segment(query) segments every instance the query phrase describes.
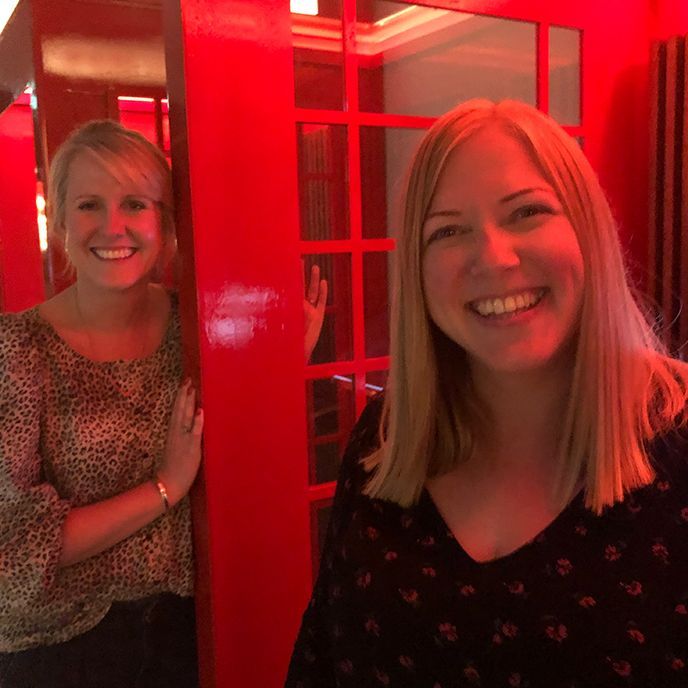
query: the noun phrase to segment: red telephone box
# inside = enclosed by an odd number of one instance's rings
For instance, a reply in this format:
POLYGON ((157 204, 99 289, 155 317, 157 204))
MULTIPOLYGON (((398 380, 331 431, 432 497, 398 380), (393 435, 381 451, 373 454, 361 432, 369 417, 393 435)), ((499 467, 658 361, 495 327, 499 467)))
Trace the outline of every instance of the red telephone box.
POLYGON ((193 254, 203 396, 207 414, 205 471, 209 584, 205 601, 211 608, 203 676, 206 685, 280 686, 311 583, 343 442, 351 425, 373 391, 383 386, 387 364, 387 260, 393 249, 399 185, 412 148, 434 118, 460 100, 476 96, 521 98, 554 115, 581 143, 607 188, 631 252, 643 263, 646 249, 650 9, 646 1, 554 3, 537 0, 419 0, 415 3, 362 0, 321 0, 292 13, 286 0, 181 0, 166 7, 166 42, 173 160, 180 182, 183 251, 193 254), (310 365, 303 366, 302 260, 306 268, 317 262, 331 284, 324 331, 310 365))

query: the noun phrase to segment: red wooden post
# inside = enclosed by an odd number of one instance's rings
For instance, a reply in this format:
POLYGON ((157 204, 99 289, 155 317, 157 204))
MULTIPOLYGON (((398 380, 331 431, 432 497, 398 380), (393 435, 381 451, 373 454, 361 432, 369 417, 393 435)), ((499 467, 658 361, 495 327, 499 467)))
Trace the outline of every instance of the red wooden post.
POLYGON ((198 337, 198 360, 206 417, 204 478, 205 490, 195 505, 206 508, 207 528, 199 521, 196 530, 201 577, 198 604, 202 643, 201 670, 203 686, 280 686, 310 582, 309 563, 305 405, 303 378, 303 319, 297 200, 292 51, 289 4, 281 1, 231 0, 181 0, 164 5, 173 166, 177 183, 180 247, 184 264, 181 298, 188 341, 198 337))

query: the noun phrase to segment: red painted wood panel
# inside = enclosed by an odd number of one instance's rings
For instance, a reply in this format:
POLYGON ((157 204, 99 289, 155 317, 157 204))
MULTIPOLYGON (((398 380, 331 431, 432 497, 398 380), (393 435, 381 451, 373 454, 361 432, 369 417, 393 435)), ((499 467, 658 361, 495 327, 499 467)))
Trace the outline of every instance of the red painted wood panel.
POLYGON ((652 12, 652 20, 651 29, 653 38, 659 40, 665 40, 673 36, 685 35, 688 31, 688 4, 683 0, 647 0, 652 12))
MULTIPOLYGON (((200 609, 201 623, 212 621, 215 657, 204 654, 203 686, 280 686, 310 581, 308 505, 304 488, 308 479, 305 414, 302 305, 296 177, 297 170, 289 3, 248 0, 184 0, 166 5, 172 156, 175 172, 188 168, 188 185, 179 183, 182 241, 192 245, 194 264, 189 264, 190 251, 182 243, 186 274, 191 270, 197 291, 201 381, 206 418, 204 446, 205 501, 208 515, 207 554, 210 564, 211 621, 206 607, 200 609)), ((184 303, 184 316, 193 304, 184 303)))
POLYGON ((0 114, 0 216, 0 310, 12 312, 22 310, 32 306, 44 299, 43 273, 37 223, 35 159, 32 111, 28 104, 23 105, 15 104, 0 114))

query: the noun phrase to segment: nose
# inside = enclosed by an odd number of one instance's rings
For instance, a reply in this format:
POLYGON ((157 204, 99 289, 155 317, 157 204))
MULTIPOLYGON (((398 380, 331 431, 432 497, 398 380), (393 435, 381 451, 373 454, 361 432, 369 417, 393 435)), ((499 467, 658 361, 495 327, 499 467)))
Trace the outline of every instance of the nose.
POLYGON ((475 252, 471 262, 471 274, 479 274, 485 272, 508 270, 520 265, 520 259, 517 249, 517 237, 507 230, 496 225, 485 223, 476 234, 475 252))
POLYGON ((119 207, 106 207, 103 218, 103 231, 109 235, 118 236, 125 234, 126 230, 126 217, 119 207))

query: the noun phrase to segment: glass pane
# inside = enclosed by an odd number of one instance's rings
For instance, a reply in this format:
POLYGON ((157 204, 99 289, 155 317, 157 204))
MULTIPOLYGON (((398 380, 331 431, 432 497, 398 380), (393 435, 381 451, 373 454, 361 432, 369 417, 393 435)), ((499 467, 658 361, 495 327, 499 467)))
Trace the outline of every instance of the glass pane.
POLYGON ((388 371, 386 370, 381 370, 377 371, 371 371, 366 374, 366 394, 369 399, 383 392, 387 383, 388 371))
POLYGON ((347 144, 346 127, 341 125, 313 124, 297 124, 299 197, 301 236, 305 240, 319 240, 344 239, 349 237, 347 178, 347 144))
POLYGON ((362 232, 364 238, 379 238, 396 235, 402 213, 400 206, 405 176, 413 154, 425 132, 421 129, 370 127, 360 127, 361 167, 362 232))
POLYGON ((338 475, 340 460, 340 449, 338 443, 325 442, 314 445, 315 463, 313 467, 313 473, 310 474, 311 484, 317 484, 336 480, 338 475))
POLYGON ((366 357, 386 356, 389 352, 389 331, 388 276, 389 272, 388 263, 390 256, 389 252, 384 251, 380 252, 368 252, 363 255, 364 281, 364 313, 366 357))
POLYGON ((351 281, 351 254, 321 254, 304 256, 304 279, 307 280, 310 276, 311 265, 319 264, 321 277, 328 281, 328 298, 322 331, 310 360, 314 364, 345 360, 351 360, 353 355, 351 281))
POLYGON ((575 29, 551 27, 549 35, 549 111, 551 116, 563 125, 580 125, 581 117, 580 108, 581 32, 575 29))
POLYGON ((300 108, 342 110, 344 100, 344 80, 341 0, 292 0, 292 31, 294 51, 295 85, 295 105, 300 108))
POLYGON ((357 0, 356 49, 359 62, 360 110, 424 116, 438 116, 460 102, 475 97, 484 97, 496 100, 512 98, 536 105, 536 28, 534 23, 480 16, 454 11, 383 1, 357 0))
POLYGON ((306 387, 308 416, 307 421, 309 437, 309 477, 311 485, 337 480, 341 457, 344 451, 355 418, 354 396, 354 375, 337 375, 326 379, 309 380, 306 387))
POLYGON ((340 432, 343 428, 348 429, 354 412, 353 377, 349 375, 307 381, 308 388, 307 393, 312 405, 310 423, 313 437, 331 436, 340 432))

